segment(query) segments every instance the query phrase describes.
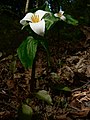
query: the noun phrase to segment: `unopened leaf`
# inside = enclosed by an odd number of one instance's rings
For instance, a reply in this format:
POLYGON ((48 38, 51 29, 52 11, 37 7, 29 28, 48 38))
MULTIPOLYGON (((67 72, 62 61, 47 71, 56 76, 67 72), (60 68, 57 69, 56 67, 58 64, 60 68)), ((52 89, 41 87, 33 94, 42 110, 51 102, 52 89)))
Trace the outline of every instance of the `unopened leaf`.
POLYGON ((23 104, 22 107, 22 113, 28 115, 32 116, 32 112, 33 112, 31 107, 26 104, 23 104))
POLYGON ((41 90, 37 92, 36 95, 37 98, 47 102, 48 104, 52 104, 52 100, 50 96, 47 91, 43 90, 41 90))
POLYGON ((32 108, 26 104, 22 104, 21 108, 19 110, 19 119, 22 120, 31 120, 31 119, 33 112, 32 108))

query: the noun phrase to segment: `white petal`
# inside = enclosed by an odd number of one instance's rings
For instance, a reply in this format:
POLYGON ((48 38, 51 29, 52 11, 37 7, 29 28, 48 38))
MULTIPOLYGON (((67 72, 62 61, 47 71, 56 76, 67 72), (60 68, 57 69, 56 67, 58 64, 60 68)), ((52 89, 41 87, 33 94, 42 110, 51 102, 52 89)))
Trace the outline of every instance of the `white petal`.
POLYGON ((44 36, 45 30, 45 22, 43 18, 40 22, 36 23, 30 23, 29 21, 29 24, 32 30, 37 34, 41 36, 44 36))
POLYGON ((59 17, 57 13, 54 14, 55 17, 59 17))
POLYGON ((22 19, 21 21, 20 19, 20 23, 24 26, 26 26, 27 22, 26 21, 22 19))
POLYGON ((64 21, 66 20, 66 17, 63 15, 59 18, 64 21))
POLYGON ((60 10, 59 13, 63 15, 64 13, 64 11, 60 10))
POLYGON ((20 23, 23 25, 26 25, 27 21, 30 21, 28 22, 32 21, 31 18, 33 14, 34 13, 27 13, 25 17, 21 20, 20 19, 20 23))
POLYGON ((47 13, 51 13, 46 11, 41 10, 37 10, 35 13, 35 15, 39 15, 40 20, 41 20, 43 16, 47 13))

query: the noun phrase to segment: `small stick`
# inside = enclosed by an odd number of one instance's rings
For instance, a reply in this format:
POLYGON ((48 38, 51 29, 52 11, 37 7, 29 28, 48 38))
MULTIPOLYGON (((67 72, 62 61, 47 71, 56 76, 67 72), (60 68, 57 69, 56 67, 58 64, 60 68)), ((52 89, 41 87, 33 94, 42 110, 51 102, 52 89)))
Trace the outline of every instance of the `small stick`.
POLYGON ((30 0, 27 0, 26 3, 25 9, 25 13, 29 12, 28 11, 29 5, 30 0))
POLYGON ((73 90, 71 91, 74 92, 81 89, 82 88, 86 86, 90 83, 90 81, 87 82, 87 83, 80 87, 73 90))

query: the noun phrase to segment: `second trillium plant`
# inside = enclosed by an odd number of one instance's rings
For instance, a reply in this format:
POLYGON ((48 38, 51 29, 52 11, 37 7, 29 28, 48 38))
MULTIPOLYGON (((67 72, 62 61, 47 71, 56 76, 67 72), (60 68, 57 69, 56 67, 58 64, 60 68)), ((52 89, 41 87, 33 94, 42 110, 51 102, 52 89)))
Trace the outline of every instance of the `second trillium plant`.
POLYGON ((66 20, 66 17, 64 15, 64 10, 63 12, 60 6, 60 11, 59 12, 54 14, 54 16, 59 18, 64 21, 66 20))

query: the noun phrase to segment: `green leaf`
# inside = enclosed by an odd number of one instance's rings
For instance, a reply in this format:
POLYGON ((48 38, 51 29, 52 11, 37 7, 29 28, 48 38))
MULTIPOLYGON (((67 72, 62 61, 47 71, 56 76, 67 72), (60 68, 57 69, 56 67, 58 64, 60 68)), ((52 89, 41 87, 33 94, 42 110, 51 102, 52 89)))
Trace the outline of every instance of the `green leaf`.
POLYGON ((45 39, 41 40, 40 41, 41 45, 43 46, 47 53, 47 57, 48 61, 47 59, 48 62, 49 67, 50 65, 50 53, 48 44, 47 40, 43 40, 45 39))
POLYGON ((18 114, 19 112, 19 119, 22 120, 31 120, 33 112, 32 108, 26 104, 22 104, 21 109, 20 107, 18 114))
POLYGON ((54 84, 54 86, 52 86, 52 89, 59 91, 62 91, 71 92, 71 89, 68 87, 62 84, 54 84))
POLYGON ((50 96, 47 91, 43 90, 41 90, 36 93, 36 97, 41 100, 45 101, 49 104, 52 105, 52 100, 50 96))
POLYGON ((67 24, 78 25, 78 21, 75 19, 71 17, 73 16, 69 15, 65 15, 66 19, 66 22, 69 23, 67 24))
POLYGON ((17 50, 17 55, 18 53, 19 58, 21 61, 21 62, 25 68, 31 68, 33 63, 33 61, 35 57, 37 49, 37 43, 38 45, 37 39, 36 41, 33 37, 29 36, 30 37, 26 37, 28 38, 22 42, 20 46, 17 50))
POLYGON ((49 11, 51 11, 49 7, 49 3, 46 1, 45 11, 51 12, 49 11))
POLYGON ((54 26, 54 22, 55 23, 59 20, 55 17, 54 16, 53 14, 46 14, 44 17, 46 30, 49 30, 52 26, 53 24, 54 26))
POLYGON ((47 40, 43 40, 45 39, 41 40, 40 41, 41 44, 47 52, 49 52, 49 48, 47 40))
POLYGON ((71 90, 69 87, 65 87, 60 90, 62 90, 68 92, 72 91, 71 90))

